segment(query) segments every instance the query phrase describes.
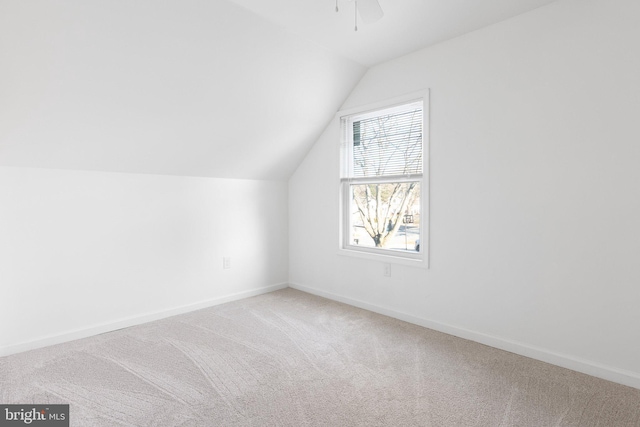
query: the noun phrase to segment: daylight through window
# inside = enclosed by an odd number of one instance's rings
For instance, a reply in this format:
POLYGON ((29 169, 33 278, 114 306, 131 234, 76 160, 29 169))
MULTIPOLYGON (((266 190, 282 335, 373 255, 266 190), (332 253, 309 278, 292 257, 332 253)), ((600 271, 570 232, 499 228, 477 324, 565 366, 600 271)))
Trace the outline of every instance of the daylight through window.
POLYGON ((385 109, 342 117, 343 144, 342 157, 342 173, 343 221, 342 230, 343 248, 360 251, 419 259, 423 250, 421 243, 423 232, 423 172, 424 157, 423 128, 424 114, 423 101, 419 100, 385 109))

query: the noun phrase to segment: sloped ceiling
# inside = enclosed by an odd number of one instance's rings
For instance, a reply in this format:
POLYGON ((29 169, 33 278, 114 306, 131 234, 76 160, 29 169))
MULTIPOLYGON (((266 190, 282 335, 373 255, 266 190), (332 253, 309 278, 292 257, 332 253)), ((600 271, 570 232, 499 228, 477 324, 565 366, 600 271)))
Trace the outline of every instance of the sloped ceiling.
POLYGON ((368 67, 483 27, 487 26, 550 3, 557 0, 378 0, 385 16, 373 24, 365 25, 358 17, 358 32, 354 31, 355 23, 355 3, 351 0, 337 0, 339 12, 335 12, 336 0, 230 0, 285 28, 345 57, 352 59, 368 67))
POLYGON ((60 0, 0 0, 0 165, 275 180, 287 179, 365 70, 364 67, 297 36, 231 2, 219 0, 60 0))
POLYGON ((543 0, 379 0, 386 14, 380 22, 353 31, 353 4, 340 1, 341 13, 334 13, 335 0, 0 0, 0 166, 16 166, 255 179, 286 180, 370 65, 507 18, 553 1, 543 0))

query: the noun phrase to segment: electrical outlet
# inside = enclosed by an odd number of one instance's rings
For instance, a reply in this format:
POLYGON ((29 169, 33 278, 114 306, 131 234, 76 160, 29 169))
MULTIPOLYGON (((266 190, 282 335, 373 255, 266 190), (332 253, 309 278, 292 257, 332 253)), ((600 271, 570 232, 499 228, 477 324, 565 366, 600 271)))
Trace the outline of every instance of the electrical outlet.
POLYGON ((231 267, 231 258, 229 257, 223 257, 223 269, 230 269, 231 267))
POLYGON ((391 277, 391 264, 384 264, 384 269, 383 273, 385 277, 391 277))

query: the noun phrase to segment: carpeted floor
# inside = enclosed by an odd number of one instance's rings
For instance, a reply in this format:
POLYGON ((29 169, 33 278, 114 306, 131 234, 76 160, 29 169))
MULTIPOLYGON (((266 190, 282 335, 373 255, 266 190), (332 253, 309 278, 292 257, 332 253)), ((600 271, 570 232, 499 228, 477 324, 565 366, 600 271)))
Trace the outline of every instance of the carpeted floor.
POLYGON ((622 386, 290 289, 287 289, 65 344, 0 358, 0 403, 70 403, 71 426, 484 426, 640 426, 640 390, 622 386))

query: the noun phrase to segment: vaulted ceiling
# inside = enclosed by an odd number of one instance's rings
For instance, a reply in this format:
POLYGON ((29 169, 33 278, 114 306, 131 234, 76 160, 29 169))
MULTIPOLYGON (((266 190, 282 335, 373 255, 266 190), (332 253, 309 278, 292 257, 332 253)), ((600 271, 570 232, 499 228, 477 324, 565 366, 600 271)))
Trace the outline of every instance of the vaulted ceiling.
POLYGON ((359 32, 353 31, 353 3, 340 3, 341 12, 334 13, 335 0, 63 0, 0 0, 0 166, 15 166, 275 180, 286 180, 369 66, 533 9, 554 0, 379 0, 386 16, 372 25, 359 24, 359 32))
POLYGON ((335 12, 336 0, 229 0, 252 11, 284 28, 334 52, 368 67, 403 55, 419 49, 498 22, 550 3, 556 0, 378 0, 384 14, 383 18, 372 24, 366 25, 358 17, 358 32, 354 31, 355 23, 355 3, 351 0, 337 0, 339 12, 335 12))

